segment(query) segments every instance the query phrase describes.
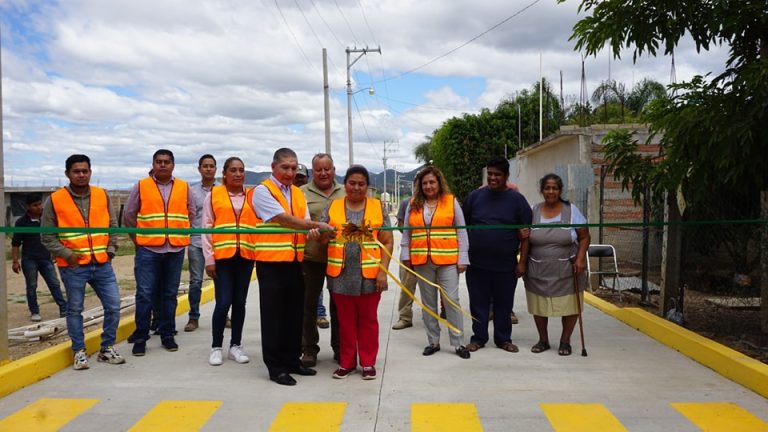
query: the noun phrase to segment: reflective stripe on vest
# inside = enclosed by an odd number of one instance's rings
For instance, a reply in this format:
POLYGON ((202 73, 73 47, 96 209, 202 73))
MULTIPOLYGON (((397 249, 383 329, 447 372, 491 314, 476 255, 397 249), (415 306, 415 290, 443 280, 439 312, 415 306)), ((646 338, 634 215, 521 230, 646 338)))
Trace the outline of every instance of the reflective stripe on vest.
MULTIPOLYGON (((434 229, 428 230, 414 228, 411 232, 410 253, 411 265, 425 265, 429 258, 435 265, 450 265, 458 263, 458 237, 455 229, 434 229)), ((444 194, 439 200, 431 221, 431 226, 451 226, 454 222, 454 195, 444 194)), ((425 227, 423 208, 419 209, 412 208, 409 217, 409 225, 413 227, 425 227)))
MULTIPOLYGON (((247 198, 247 193, 244 199, 243 206, 238 216, 235 211, 226 186, 221 185, 211 188, 211 204, 214 220, 213 228, 222 228, 237 229, 241 228, 252 229, 257 226, 257 219, 251 204, 247 198)), ((211 237, 214 254, 214 259, 219 260, 233 257, 237 251, 242 258, 251 260, 255 259, 255 251, 254 234, 226 233, 214 233, 211 237)))
MULTIPOLYGON (((379 245, 373 241, 365 241, 362 246, 366 249, 367 254, 361 250, 360 257, 363 278, 375 279, 379 272, 379 264, 381 260, 381 251, 379 245)), ((328 245, 327 275, 334 277, 339 277, 344 266, 344 256, 345 244, 341 244, 332 239, 328 245)), ((363 224, 368 224, 372 228, 377 228, 383 226, 383 218, 381 202, 373 198, 367 198, 363 219, 363 224)), ((347 223, 345 199, 341 198, 333 201, 329 209, 329 224, 334 227, 339 235, 342 231, 343 225, 347 223)), ((374 231, 375 236, 378 231, 374 231)))
MULTIPOLYGON (((291 262, 295 260, 303 261, 305 235, 300 233, 276 233, 272 234, 254 234, 255 260, 269 262, 291 262)), ((297 186, 291 186, 291 203, 290 208, 285 197, 278 186, 268 178, 261 183, 266 187, 281 206, 286 214, 292 215, 303 220, 307 213, 307 204, 302 191, 297 186)), ((256 222, 257 228, 271 229, 278 228, 286 228, 276 223, 266 223, 257 217, 256 222)), ((247 200, 252 201, 254 188, 248 191, 247 200)))
MULTIPOLYGON (((189 188, 186 182, 177 178, 173 180, 167 206, 153 177, 146 177, 139 182, 140 209, 137 215, 137 228, 190 228, 190 223, 188 209, 188 200, 189 188)), ((162 246, 168 241, 172 246, 181 247, 189 245, 189 234, 136 233, 136 243, 140 246, 162 246)))
MULTIPOLYGON (((74 201, 70 193, 65 187, 51 194, 51 201, 57 220, 57 226, 61 228, 77 227, 108 228, 110 223, 110 216, 106 190, 91 185, 87 223, 80 209, 74 201)), ((69 232, 57 234, 59 240, 63 245, 77 254, 82 255, 77 264, 84 265, 90 263, 93 258, 97 263, 102 264, 108 261, 107 249, 109 241, 109 233, 81 233, 69 232)), ((69 265, 65 259, 57 256, 56 261, 57 266, 65 268, 69 265)))

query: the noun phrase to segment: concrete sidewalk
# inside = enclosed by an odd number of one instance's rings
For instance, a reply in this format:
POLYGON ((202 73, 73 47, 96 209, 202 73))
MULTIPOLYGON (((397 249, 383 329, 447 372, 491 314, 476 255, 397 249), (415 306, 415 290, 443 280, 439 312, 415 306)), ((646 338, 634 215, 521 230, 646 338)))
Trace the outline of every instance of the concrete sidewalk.
MULTIPOLYGON (((394 288, 383 295, 379 311, 380 328, 379 377, 374 381, 362 381, 359 373, 341 381, 330 378, 335 368, 329 344, 330 330, 321 330, 321 349, 316 377, 296 377, 299 382, 294 388, 272 384, 261 360, 258 287, 254 281, 250 289, 244 343, 252 361, 244 366, 227 360, 222 367, 209 367, 211 302, 202 307, 201 328, 192 333, 178 333, 179 352, 171 353, 161 349, 159 337, 150 339, 146 357, 131 357, 129 344, 121 343, 116 347, 127 359, 126 365, 110 366, 92 360, 90 371, 67 370, 0 399, 0 430, 42 430, 43 421, 54 421, 52 430, 79 431, 125 430, 218 430, 271 431, 466 431, 621 430, 640 431, 694 431, 709 425, 714 430, 768 430, 768 400, 588 305, 584 317, 588 357, 581 357, 577 330, 573 339, 573 356, 559 357, 555 349, 536 355, 529 351, 537 339, 532 317, 527 314, 522 283, 518 286, 515 310, 521 321, 513 329, 513 340, 522 350, 514 355, 489 345, 464 361, 454 354, 443 332, 442 351, 428 358, 420 354, 427 343, 419 309, 415 309, 414 327, 396 332, 390 328, 397 319, 397 292, 394 288), (62 398, 68 401, 46 400, 42 398, 62 398), (716 422, 726 422, 718 429, 716 422), (187 401, 210 401, 196 404, 187 401)), ((557 342, 560 330, 559 320, 550 320, 550 339, 557 342)), ((462 306, 468 307, 466 288, 462 276, 462 306)), ((176 320, 180 330, 186 321, 185 314, 176 320)), ((465 322, 466 339, 471 333, 470 322, 465 322)))

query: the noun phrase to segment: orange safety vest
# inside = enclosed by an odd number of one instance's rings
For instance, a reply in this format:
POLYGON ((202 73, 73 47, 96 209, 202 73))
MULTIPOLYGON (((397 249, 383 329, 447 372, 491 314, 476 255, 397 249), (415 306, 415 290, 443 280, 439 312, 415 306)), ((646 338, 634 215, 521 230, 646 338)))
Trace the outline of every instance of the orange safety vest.
MULTIPOLYGON (((435 265, 453 265, 458 263, 458 237, 455 229, 413 229, 411 233, 410 250, 410 260, 412 265, 425 265, 430 257, 435 265)), ((454 219, 454 196, 450 194, 444 194, 439 200, 430 225, 436 227, 453 225, 454 219)), ((424 213, 423 208, 419 209, 411 208, 409 216, 409 225, 413 227, 425 227, 424 213)))
MULTIPOLYGON (((226 186, 221 185, 211 188, 211 204, 214 220, 213 228, 238 228, 254 229, 257 224, 257 218, 246 193, 243 206, 238 216, 235 211, 226 186)), ((215 260, 231 258, 237 253, 244 259, 255 260, 255 249, 254 234, 226 233, 215 233, 211 236, 215 260)))
MULTIPOLYGON (((173 228, 186 229, 190 228, 190 224, 188 208, 188 200, 189 188, 186 182, 174 178, 167 206, 155 181, 151 176, 139 181, 139 194, 141 206, 137 215, 137 228, 173 228)), ((143 246, 163 246, 167 240, 172 246, 183 247, 190 244, 189 234, 136 233, 136 245, 143 246)))
MULTIPOLYGON (((379 245, 374 241, 367 241, 362 244, 367 254, 361 250, 361 265, 363 278, 374 279, 380 271, 379 264, 381 260, 381 251, 379 245)), ((338 243, 335 239, 329 240, 328 249, 327 275, 333 277, 339 277, 344 266, 345 244, 338 243)), ((383 224, 383 218, 381 202, 373 198, 367 198, 363 219, 364 223, 369 224, 371 228, 380 228, 383 224)), ((333 201, 329 209, 329 224, 335 228, 337 233, 342 233, 343 225, 347 223, 346 213, 345 198, 341 198, 333 201)))
MULTIPOLYGON (((265 262, 291 262, 295 260, 302 262, 304 254, 305 235, 300 233, 275 233, 271 234, 254 234, 255 260, 265 262)), ((279 203, 286 213, 304 220, 307 213, 307 204, 302 191, 296 186, 291 185, 291 203, 290 208, 285 197, 275 183, 270 178, 260 183, 265 186, 279 203)), ((276 228, 284 228, 278 223, 266 223, 257 217, 257 228, 271 229, 276 228)), ((251 201, 255 188, 248 191, 246 200, 251 201)))
MULTIPOLYGON (((65 187, 51 194, 51 202, 60 228, 78 227, 101 228, 110 228, 110 216, 106 191, 100 187, 90 186, 90 196, 87 222, 83 216, 80 209, 74 201, 70 193, 65 187)), ((93 259, 100 264, 106 263, 108 259, 107 251, 109 240, 109 233, 89 233, 63 232, 57 234, 59 241, 67 248, 80 255, 79 265, 89 264, 93 259)), ((68 267, 69 265, 65 259, 57 256, 56 263, 58 267, 68 267)))

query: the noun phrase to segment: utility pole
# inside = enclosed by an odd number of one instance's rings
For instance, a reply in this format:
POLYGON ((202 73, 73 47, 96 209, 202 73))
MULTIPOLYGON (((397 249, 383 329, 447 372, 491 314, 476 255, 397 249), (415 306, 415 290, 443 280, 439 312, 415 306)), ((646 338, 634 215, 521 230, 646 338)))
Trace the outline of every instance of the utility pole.
POLYGON ((324 104, 325 136, 325 154, 331 155, 330 113, 329 104, 329 87, 328 80, 327 57, 327 52, 326 48, 322 48, 323 67, 324 89, 324 104))
MULTIPOLYGON (((383 193, 386 193, 386 198, 385 209, 389 210, 389 205, 391 201, 390 197, 392 196, 387 193, 387 159, 387 154, 392 152, 392 148, 388 148, 388 144, 395 144, 397 141, 390 141, 384 140, 383 155, 382 159, 384 168, 383 185, 383 193)), ((385 197, 383 194, 382 197, 385 197)))
POLYGON ((366 47, 364 48, 346 48, 347 87, 348 122, 348 140, 349 162, 349 166, 354 165, 353 139, 352 128, 352 113, 351 109, 352 103, 351 70, 351 68, 361 57, 369 52, 377 52, 381 54, 380 46, 374 49, 366 47), (353 53, 358 54, 354 60, 350 61, 353 53))
MULTIPOLYGON (((9 362, 8 335, 7 279, 5 261, 6 251, 6 236, 4 231, 0 231, 0 253, 3 258, 3 265, 0 266, 0 365, 9 362)), ((6 227, 6 216, 5 195, 4 172, 3 120, 2 103, 2 54, 0 49, 0 227, 6 227)), ((0 47, 3 45, 0 39, 0 47)), ((3 33, 0 28, 0 35, 3 33)))

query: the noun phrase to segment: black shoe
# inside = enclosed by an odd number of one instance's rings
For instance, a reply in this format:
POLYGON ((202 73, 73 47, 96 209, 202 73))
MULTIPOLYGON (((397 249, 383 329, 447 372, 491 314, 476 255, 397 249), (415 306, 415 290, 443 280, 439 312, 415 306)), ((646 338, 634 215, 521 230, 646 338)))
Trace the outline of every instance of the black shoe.
POLYGON ((309 368, 302 365, 297 367, 296 367, 289 370, 290 373, 296 374, 302 376, 313 376, 317 374, 317 370, 309 368))
POLYGON ((440 351, 440 347, 438 343, 437 345, 430 345, 426 347, 425 348, 423 352, 424 357, 425 356, 430 356, 439 351, 440 351))
POLYGON ((469 359, 471 355, 468 349, 464 346, 460 346, 456 348, 456 353, 460 358, 465 359, 469 359))
POLYGON ((132 348, 132 355, 135 356, 144 356, 146 352, 146 344, 145 340, 140 342, 135 342, 132 348))
POLYGON ((173 352, 177 351, 179 347, 175 340, 173 336, 169 336, 171 337, 163 338, 161 342, 161 343, 164 348, 168 351, 173 352))
POLYGON ((271 380, 276 383, 281 385, 292 386, 296 385, 296 380, 287 373, 281 373, 275 376, 271 376, 270 379, 271 380))

